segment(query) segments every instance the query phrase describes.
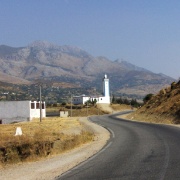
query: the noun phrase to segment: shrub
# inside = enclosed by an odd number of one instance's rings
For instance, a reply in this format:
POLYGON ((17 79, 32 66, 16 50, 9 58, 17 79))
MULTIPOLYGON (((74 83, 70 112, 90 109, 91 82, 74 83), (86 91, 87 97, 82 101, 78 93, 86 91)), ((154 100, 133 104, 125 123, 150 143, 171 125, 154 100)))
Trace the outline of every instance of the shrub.
POLYGON ((62 106, 66 106, 66 102, 62 102, 61 106, 62 104, 62 106))
POLYGON ((145 103, 151 99, 153 95, 154 94, 147 94, 143 99, 144 104, 145 103))

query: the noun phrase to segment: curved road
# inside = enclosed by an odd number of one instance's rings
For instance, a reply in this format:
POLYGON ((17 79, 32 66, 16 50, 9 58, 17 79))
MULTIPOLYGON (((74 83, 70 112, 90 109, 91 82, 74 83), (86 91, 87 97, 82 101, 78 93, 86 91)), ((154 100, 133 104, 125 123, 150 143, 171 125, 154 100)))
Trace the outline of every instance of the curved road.
POLYGON ((105 148, 97 154, 88 160, 71 170, 56 179, 75 180, 101 180, 105 179, 128 180, 160 180, 164 179, 169 180, 180 180, 180 128, 173 126, 144 123, 130 121, 117 118, 117 114, 113 114, 115 115, 110 115, 91 117, 90 120, 107 128, 111 133, 111 137, 105 148))

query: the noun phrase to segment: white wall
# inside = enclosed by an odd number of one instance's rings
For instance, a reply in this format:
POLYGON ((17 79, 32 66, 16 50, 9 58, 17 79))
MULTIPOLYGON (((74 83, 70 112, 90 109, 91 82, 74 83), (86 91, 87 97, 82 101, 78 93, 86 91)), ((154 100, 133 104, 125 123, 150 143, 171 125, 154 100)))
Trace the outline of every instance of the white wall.
POLYGON ((86 104, 84 103, 90 99, 90 97, 86 96, 74 96, 73 99, 73 104, 77 105, 80 104, 86 104))
POLYGON ((77 96, 79 97, 74 97, 73 100, 73 104, 77 105, 78 104, 85 104, 85 102, 89 100, 94 100, 95 99, 98 101, 95 103, 105 103, 110 104, 110 96, 95 97, 81 96, 77 96))
POLYGON ((99 97, 99 99, 97 103, 105 103, 110 104, 110 96, 105 97, 103 96, 104 97, 99 97))
POLYGON ((83 97, 83 104, 84 104, 91 98, 87 96, 85 97, 83 97))
MULTIPOLYGON (((32 120, 33 117, 40 117, 40 109, 31 109, 31 101, 0 101, 0 119, 2 119, 2 123, 4 124, 11 123, 17 121, 27 121, 32 120)), ((42 117, 46 117, 45 103, 44 105, 44 109, 42 109, 42 117)))
POLYGON ((91 97, 83 95, 81 96, 74 96, 73 99, 73 104, 85 104, 86 101, 94 99, 97 99, 97 103, 105 103, 110 104, 110 98, 109 83, 109 78, 108 80, 106 73, 103 80, 103 92, 104 96, 100 97, 91 97))
POLYGON ((68 117, 69 116, 68 111, 60 111, 60 117, 68 117))
MULTIPOLYGON (((37 107, 37 103, 41 104, 39 103, 41 102, 33 101, 31 102, 30 100, 30 120, 32 120, 32 118, 39 118, 40 116, 40 104, 39 107, 37 107), (34 109, 31 108, 31 103, 34 103, 34 109)), ((44 109, 42 109, 42 117, 46 117, 46 111, 45 102, 43 102, 41 103, 45 105, 41 105, 44 106, 44 109)))
POLYGON ((83 104, 83 100, 82 96, 74 96, 72 100, 72 103, 76 105, 79 104, 83 104))
POLYGON ((29 101, 0 101, 0 118, 4 118, 21 117, 26 117, 26 118, 30 117, 30 106, 29 101))

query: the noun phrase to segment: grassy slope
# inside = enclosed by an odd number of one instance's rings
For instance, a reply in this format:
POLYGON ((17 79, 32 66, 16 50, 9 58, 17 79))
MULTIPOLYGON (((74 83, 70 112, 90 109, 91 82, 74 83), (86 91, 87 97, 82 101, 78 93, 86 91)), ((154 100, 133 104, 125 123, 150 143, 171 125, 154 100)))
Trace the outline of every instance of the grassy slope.
POLYGON ((94 135, 92 133, 83 131, 83 127, 77 119, 78 118, 60 118, 58 117, 54 118, 49 118, 43 119, 41 124, 38 119, 31 122, 15 123, 17 124, 0 125, 0 165, 4 164, 22 162, 32 161, 51 155, 60 153, 73 148, 82 144, 89 141, 93 140, 94 135), (23 136, 14 136, 17 127, 21 127, 23 132, 23 136), (69 130, 72 134, 66 134, 64 130, 69 130), (73 129, 77 129, 76 130, 76 133, 73 133, 73 129), (78 128, 78 134, 77 132, 78 128))
POLYGON ((179 124, 180 122, 180 81, 177 83, 172 83, 171 86, 161 90, 158 94, 154 96, 143 106, 135 112, 128 116, 128 118, 133 119, 137 119, 143 121, 153 122, 158 123, 179 124))

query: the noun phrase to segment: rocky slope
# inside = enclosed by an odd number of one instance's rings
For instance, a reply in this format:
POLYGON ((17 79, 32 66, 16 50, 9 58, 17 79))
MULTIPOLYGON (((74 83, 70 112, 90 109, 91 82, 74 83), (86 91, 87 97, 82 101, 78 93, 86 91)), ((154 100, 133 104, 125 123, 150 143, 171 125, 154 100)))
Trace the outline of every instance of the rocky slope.
POLYGON ((161 90, 160 90, 158 94, 152 96, 149 101, 145 102, 147 103, 139 109, 134 113, 129 116, 129 118, 134 119, 138 119, 150 122, 163 123, 169 123, 176 124, 180 124, 180 81, 176 83, 174 81, 171 85, 171 86, 165 88, 161 90))
POLYGON ((46 42, 38 41, 33 43, 26 47, 20 47, 16 48, 3 45, 0 46, 0 73, 3 74, 3 78, 0 79, 1 81, 19 83, 25 83, 34 81, 36 79, 47 79, 52 81, 50 82, 69 82, 75 85, 79 84, 78 85, 83 88, 95 86, 99 89, 101 89, 101 80, 105 73, 107 73, 110 79, 111 83, 111 91, 128 94, 135 94, 144 95, 148 93, 155 93, 161 88, 173 81, 173 79, 169 77, 165 76, 161 74, 156 74, 142 68, 140 68, 125 61, 115 60, 117 61, 111 61, 104 57, 94 57, 80 48, 68 46, 59 46, 46 42))

